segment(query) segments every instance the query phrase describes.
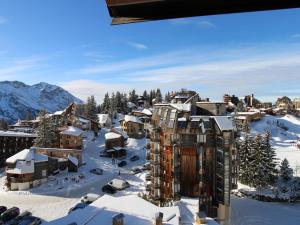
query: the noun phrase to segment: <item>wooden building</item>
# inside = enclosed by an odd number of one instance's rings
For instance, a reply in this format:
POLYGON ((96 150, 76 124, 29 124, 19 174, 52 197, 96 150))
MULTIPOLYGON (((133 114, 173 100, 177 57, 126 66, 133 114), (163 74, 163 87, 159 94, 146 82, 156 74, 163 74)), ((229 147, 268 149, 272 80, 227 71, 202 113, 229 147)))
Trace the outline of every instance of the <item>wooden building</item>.
POLYGON ((130 138, 143 138, 145 135, 144 125, 142 121, 138 118, 134 116, 125 115, 124 119, 120 120, 120 123, 122 130, 126 132, 130 138))
POLYGON ((105 145, 106 149, 111 149, 115 147, 124 147, 125 145, 125 141, 124 136, 118 133, 114 132, 109 132, 105 134, 105 145))
POLYGON ((104 127, 108 128, 112 127, 112 120, 110 115, 108 114, 98 114, 99 122, 100 127, 104 128, 104 127))
POLYGON ((261 120, 262 118, 263 117, 261 112, 259 111, 251 111, 247 112, 237 112, 237 116, 241 116, 246 117, 248 122, 251 122, 261 120))
POLYGON ((24 149, 28 149, 34 145, 34 141, 37 136, 34 134, 25 133, 21 132, 4 131, 0 131, 0 168, 5 166, 5 163, 6 159, 14 155, 20 151, 24 149))
POLYGON ((82 136, 83 132, 81 129, 71 126, 60 132, 60 148, 65 149, 79 149, 79 150, 83 149, 83 145, 82 136))
POLYGON ((204 115, 198 114, 198 103, 194 105, 186 104, 159 104, 154 106, 154 110, 152 118, 151 145, 151 171, 152 181, 151 197, 164 203, 174 199, 178 199, 182 196, 195 197, 199 197, 199 208, 211 217, 219 217, 218 210, 223 209, 223 213, 228 216, 230 203, 230 192, 231 188, 236 186, 237 181, 235 176, 237 172, 235 144, 234 139, 235 128, 231 119, 226 116, 220 116, 204 115))

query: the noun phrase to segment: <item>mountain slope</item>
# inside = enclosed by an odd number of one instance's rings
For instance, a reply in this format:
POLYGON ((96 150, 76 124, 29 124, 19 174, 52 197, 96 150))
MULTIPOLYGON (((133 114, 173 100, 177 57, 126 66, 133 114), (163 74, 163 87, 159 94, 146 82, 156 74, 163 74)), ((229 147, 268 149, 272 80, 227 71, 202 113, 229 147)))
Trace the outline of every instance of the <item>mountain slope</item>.
POLYGON ((40 110, 44 109, 51 113, 63 109, 73 102, 82 103, 82 101, 63 89, 57 86, 45 83, 41 83, 34 85, 30 86, 18 81, 5 81, 0 83, 0 119, 3 118, 10 122, 14 122, 20 119, 24 119, 30 111, 33 115, 37 115, 40 110))

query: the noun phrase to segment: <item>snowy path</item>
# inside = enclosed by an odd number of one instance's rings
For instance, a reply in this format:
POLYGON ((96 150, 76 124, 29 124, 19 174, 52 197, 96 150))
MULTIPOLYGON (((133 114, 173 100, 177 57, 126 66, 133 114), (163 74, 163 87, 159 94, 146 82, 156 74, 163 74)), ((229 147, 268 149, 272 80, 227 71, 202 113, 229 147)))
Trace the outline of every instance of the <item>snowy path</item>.
POLYGON ((231 204, 232 202, 231 211, 231 225, 300 225, 300 204, 278 203, 262 202, 246 198, 239 198, 235 196, 231 196, 231 204))

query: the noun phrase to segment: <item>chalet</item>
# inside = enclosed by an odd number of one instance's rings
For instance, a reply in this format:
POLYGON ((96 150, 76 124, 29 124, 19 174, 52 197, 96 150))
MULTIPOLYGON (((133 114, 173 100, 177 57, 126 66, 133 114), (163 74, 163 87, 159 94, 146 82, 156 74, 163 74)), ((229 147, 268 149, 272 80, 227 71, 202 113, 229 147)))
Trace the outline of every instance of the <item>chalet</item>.
POLYGON ((79 149, 79 150, 83 149, 83 145, 82 136, 83 132, 81 129, 71 126, 70 126, 64 130, 65 131, 60 132, 60 148, 67 149, 79 149))
POLYGON ((5 166, 5 160, 10 157, 14 155, 24 149, 30 148, 34 145, 34 141, 37 136, 34 134, 25 133, 21 132, 5 131, 0 131, 0 168, 5 166))
POLYGON ((208 115, 221 116, 226 115, 226 103, 224 102, 197 102, 196 105, 199 112, 199 114, 204 115, 208 115))
POLYGON ((99 121, 100 127, 105 128, 103 127, 110 128, 112 126, 112 122, 111 117, 109 114, 98 114, 99 121))
POLYGON ((57 124, 60 124, 64 126, 70 126, 74 123, 76 110, 77 106, 75 103, 71 103, 67 108, 62 111, 58 111, 52 114, 49 114, 49 116, 51 116, 57 124))
POLYGON ((139 96, 138 99, 138 106, 144 108, 150 107, 148 106, 150 105, 149 102, 147 98, 143 96, 139 96))
POLYGON ((125 143, 125 141, 124 136, 118 133, 114 132, 109 132, 105 134, 105 145, 106 149, 111 149, 115 147, 124 147, 125 143))
POLYGON ((73 125, 85 131, 87 130, 91 130, 95 132, 98 132, 99 130, 99 124, 98 122, 87 118, 82 116, 75 116, 74 120, 73 125))
POLYGON ((132 115, 138 117, 141 121, 145 123, 150 122, 152 114, 152 111, 149 109, 143 109, 141 110, 136 110, 132 112, 132 115))
POLYGON ((178 199, 182 196, 195 197, 199 197, 199 206, 208 216, 221 219, 223 214, 228 216, 230 207, 230 188, 236 187, 237 181, 236 177, 237 171, 236 153, 234 141, 235 133, 235 128, 231 118, 220 114, 222 114, 225 104, 204 104, 198 103, 192 104, 155 104, 151 123, 153 127, 150 134, 151 144, 151 189, 150 194, 152 198, 159 201, 163 204, 169 201, 178 199), (205 115, 200 114, 205 111, 205 115))
POLYGON ((10 190, 24 190, 35 187, 44 182, 47 181, 48 173, 48 156, 46 155, 36 154, 33 149, 26 149, 11 157, 6 160, 7 167, 6 171, 7 179, 7 185, 10 190))
POLYGON ((145 136, 144 125, 142 121, 136 117, 134 116, 125 115, 124 119, 120 120, 120 124, 123 131, 125 131, 128 135, 129 137, 134 138, 142 138, 145 136))
POLYGON ((9 126, 9 130, 18 132, 33 133, 34 129, 38 127, 39 123, 39 120, 19 120, 16 124, 12 125, 9 126))

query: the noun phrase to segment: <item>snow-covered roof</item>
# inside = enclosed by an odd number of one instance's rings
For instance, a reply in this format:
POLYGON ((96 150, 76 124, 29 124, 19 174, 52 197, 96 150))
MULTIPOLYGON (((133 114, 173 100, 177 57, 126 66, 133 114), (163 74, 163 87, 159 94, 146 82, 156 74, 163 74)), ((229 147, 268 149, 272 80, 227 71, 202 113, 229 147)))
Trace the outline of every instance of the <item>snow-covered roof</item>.
POLYGON ((212 117, 214 118, 217 124, 221 131, 228 130, 233 130, 234 128, 233 122, 231 118, 226 116, 216 116, 212 117))
POLYGON ((179 111, 184 111, 189 112, 191 109, 191 104, 181 104, 177 103, 179 104, 170 104, 170 106, 178 110, 179 111))
POLYGON ((136 104, 135 104, 131 102, 127 102, 127 106, 128 108, 132 108, 136 107, 136 104))
POLYGON ((52 114, 53 115, 61 115, 65 112, 63 111, 57 111, 52 114))
POLYGON ((43 162, 48 161, 48 156, 43 154, 36 154, 35 152, 34 157, 34 161, 37 162, 43 162))
POLYGON ((152 224, 153 219, 155 215, 160 212, 163 213, 163 220, 164 224, 173 225, 179 225, 179 218, 180 212, 178 206, 168 207, 160 207, 156 206, 149 202, 135 195, 130 195, 118 197, 114 197, 109 195, 105 195, 85 208, 80 210, 75 211, 68 215, 60 219, 55 220, 45 224, 62 225, 69 224, 75 221, 77 225, 84 225, 82 224, 91 225, 112 225, 112 218, 120 213, 124 214, 124 224, 145 225, 152 224))
POLYGON ((239 120, 246 120, 248 118, 245 116, 236 116, 235 118, 239 120))
POLYGON ((106 140, 115 139, 121 138, 122 136, 123 135, 112 132, 107 133, 105 134, 105 138, 106 140))
POLYGON ((140 119, 134 116, 127 115, 126 114, 124 118, 125 122, 130 122, 143 124, 140 119))
POLYGON ((82 117, 78 117, 78 120, 83 123, 88 123, 91 121, 87 119, 82 117))
POLYGON ((33 151, 29 149, 25 149, 16 154, 10 157, 6 160, 6 163, 17 163, 15 162, 19 160, 26 161, 30 161, 34 159, 34 151, 33 151))
POLYGON ((141 113, 148 116, 152 116, 152 112, 148 109, 141 109, 143 110, 133 111, 136 112, 141 113))
POLYGON ((109 118, 109 114, 98 114, 99 122, 100 123, 102 124, 107 123, 107 122, 109 118))
POLYGON ((128 139, 129 137, 127 133, 121 129, 116 127, 114 128, 112 128, 111 131, 112 132, 120 134, 125 138, 123 139, 128 139))
POLYGON ((29 174, 34 173, 34 163, 32 161, 28 162, 24 161, 17 161, 16 166, 14 169, 10 169, 6 171, 6 173, 13 174, 29 174))
POLYGON ((0 136, 11 137, 34 137, 34 138, 38 136, 35 134, 25 133, 21 132, 7 131, 0 131, 0 136))
POLYGON ((260 112, 258 111, 249 111, 247 112, 237 112, 238 115, 254 115, 260 112))
POLYGON ((75 165, 78 166, 79 162, 78 164, 78 159, 77 158, 70 155, 68 155, 68 159, 75 165))
POLYGON ((69 126, 68 129, 65 130, 61 132, 61 134, 75 136, 80 136, 84 133, 83 132, 81 129, 71 126, 69 126))

